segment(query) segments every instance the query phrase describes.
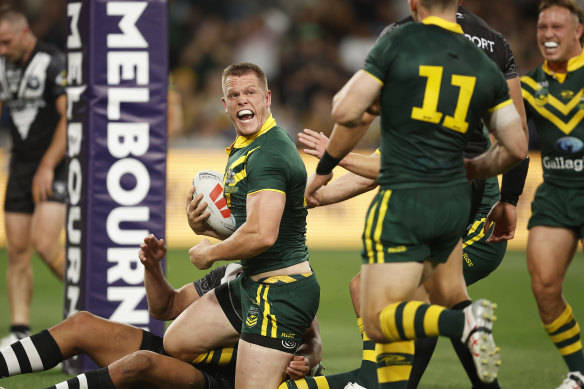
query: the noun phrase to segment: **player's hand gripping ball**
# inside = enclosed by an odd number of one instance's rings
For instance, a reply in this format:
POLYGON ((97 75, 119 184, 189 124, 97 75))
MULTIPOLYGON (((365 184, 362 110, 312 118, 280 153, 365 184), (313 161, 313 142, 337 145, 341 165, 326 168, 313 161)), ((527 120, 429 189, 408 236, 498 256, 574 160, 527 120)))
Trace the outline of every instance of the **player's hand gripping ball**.
POLYGON ((207 210, 211 211, 207 222, 212 229, 223 236, 229 236, 236 230, 235 220, 231 213, 230 209, 227 207, 227 203, 223 195, 223 176, 218 172, 211 170, 204 170, 197 173, 192 181, 195 188, 193 198, 200 193, 203 194, 203 200, 208 203, 207 210))

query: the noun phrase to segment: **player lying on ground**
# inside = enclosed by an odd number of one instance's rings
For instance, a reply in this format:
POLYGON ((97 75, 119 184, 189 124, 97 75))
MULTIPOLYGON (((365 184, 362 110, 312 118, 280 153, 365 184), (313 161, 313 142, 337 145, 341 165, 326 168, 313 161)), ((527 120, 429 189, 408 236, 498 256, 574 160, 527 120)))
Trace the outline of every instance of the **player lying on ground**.
MULTIPOLYGON (((49 370, 64 360, 80 354, 87 354, 101 369, 89 372, 73 378, 59 388, 72 388, 84 383, 86 388, 125 388, 139 384, 141 388, 214 388, 221 389, 234 388, 236 345, 211 351, 190 364, 168 356, 164 351, 161 337, 133 326, 104 319, 87 312, 78 312, 52 328, 23 339, 0 351, 0 377, 49 370)), ((160 263, 167 253, 163 241, 149 235, 141 246, 139 257, 145 268, 145 283, 150 312, 156 319, 171 320, 200 297, 212 289, 240 275, 241 266, 234 263, 215 269, 198 281, 187 284, 176 290, 171 287, 164 277, 160 263)), ((290 363, 286 372, 292 378, 299 378, 308 373, 311 367, 319 364, 321 356, 321 348, 318 324, 315 320, 298 353, 290 363)))

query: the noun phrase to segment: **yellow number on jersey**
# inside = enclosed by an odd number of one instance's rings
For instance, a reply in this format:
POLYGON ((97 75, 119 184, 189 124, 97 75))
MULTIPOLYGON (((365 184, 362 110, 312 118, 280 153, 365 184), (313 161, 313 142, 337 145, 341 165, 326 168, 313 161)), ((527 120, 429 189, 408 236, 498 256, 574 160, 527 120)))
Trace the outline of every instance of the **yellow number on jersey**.
MULTIPOLYGON (((437 111, 440 89, 443 73, 443 67, 439 66, 420 66, 418 75, 428 78, 422 107, 413 107, 411 115, 412 119, 438 124, 443 117, 443 113, 437 111)), ((451 84, 459 87, 459 94, 453 118, 453 116, 445 115, 442 125, 447 128, 462 133, 466 133, 469 124, 465 120, 473 93, 477 77, 458 75, 452 75, 451 84)))

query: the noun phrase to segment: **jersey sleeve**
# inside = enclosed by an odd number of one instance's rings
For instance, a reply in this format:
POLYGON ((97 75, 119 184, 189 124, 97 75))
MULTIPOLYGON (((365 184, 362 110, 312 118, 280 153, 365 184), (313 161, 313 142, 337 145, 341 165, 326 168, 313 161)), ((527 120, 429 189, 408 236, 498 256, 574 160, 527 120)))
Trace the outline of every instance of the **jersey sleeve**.
POLYGON ((393 30, 380 37, 368 54, 363 69, 364 70, 376 78, 382 83, 385 78, 385 75, 392 64, 396 50, 392 50, 392 46, 394 41, 395 30, 393 30))
MULTIPOLYGON (((494 66, 491 79, 492 91, 492 98, 488 108, 489 112, 492 113, 498 109, 513 103, 509 93, 509 89, 505 79, 501 73, 496 66, 494 66)), ((494 65, 493 61, 490 63, 494 65)))
POLYGON ((290 175, 290 167, 289 162, 286 157, 287 154, 271 143, 271 145, 264 145, 255 150, 248 158, 246 170, 248 183, 248 195, 252 194, 259 191, 268 190, 286 193, 290 175))
POLYGON ((504 67, 502 70, 504 75, 506 79, 510 79, 518 77, 517 67, 514 56, 510 47, 506 39, 501 35, 500 36, 503 46, 504 56, 505 60, 504 67))
POLYGON ((47 69, 47 81, 48 89, 53 96, 56 97, 60 96, 66 93, 65 89, 67 80, 66 73, 66 65, 65 54, 61 52, 57 52, 52 55, 51 61, 47 69))

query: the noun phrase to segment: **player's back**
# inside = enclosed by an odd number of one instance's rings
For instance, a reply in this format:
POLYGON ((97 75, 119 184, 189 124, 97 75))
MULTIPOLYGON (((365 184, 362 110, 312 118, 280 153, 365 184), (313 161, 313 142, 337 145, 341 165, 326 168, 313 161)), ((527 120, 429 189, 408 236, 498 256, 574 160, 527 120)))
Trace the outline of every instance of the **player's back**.
POLYGON ((427 18, 424 23, 409 23, 398 28, 379 39, 366 61, 365 69, 384 83, 381 96, 382 108, 382 141, 381 170, 378 180, 382 187, 391 189, 450 185, 466 182, 462 153, 471 127, 477 125, 487 110, 509 99, 505 80, 495 64, 486 57, 475 45, 462 35, 462 31, 458 25, 438 18, 427 18))

